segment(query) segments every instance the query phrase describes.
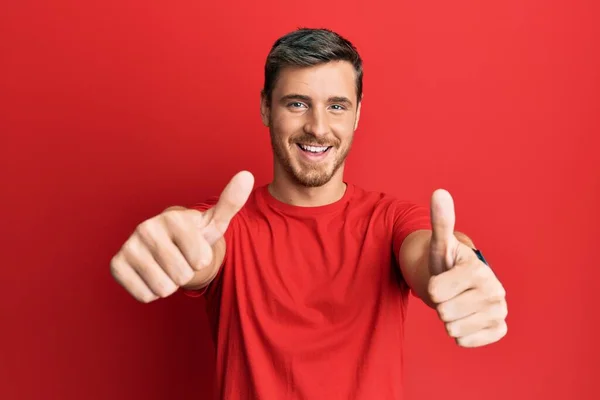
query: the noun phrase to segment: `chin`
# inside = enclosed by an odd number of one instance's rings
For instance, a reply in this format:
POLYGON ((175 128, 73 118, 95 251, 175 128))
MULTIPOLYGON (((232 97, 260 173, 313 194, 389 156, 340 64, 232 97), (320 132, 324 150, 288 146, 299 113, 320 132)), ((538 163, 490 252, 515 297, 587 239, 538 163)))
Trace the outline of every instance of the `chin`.
POLYGON ((329 183, 338 170, 344 164, 338 160, 337 154, 331 154, 331 159, 323 161, 319 163, 308 163, 301 159, 295 151, 288 149, 284 149, 273 146, 274 153, 278 163, 286 172, 290 179, 298 185, 308 188, 315 188, 323 186, 329 183))
POLYGON ((323 186, 331 180, 331 176, 317 175, 318 176, 299 175, 301 176, 295 174, 294 177, 297 182, 303 186, 311 188, 323 186))
POLYGON ((294 180, 299 184, 305 187, 320 187, 328 183, 332 178, 335 173, 336 168, 333 168, 333 172, 326 166, 321 166, 320 170, 314 169, 308 169, 300 167, 293 167, 288 169, 294 180))

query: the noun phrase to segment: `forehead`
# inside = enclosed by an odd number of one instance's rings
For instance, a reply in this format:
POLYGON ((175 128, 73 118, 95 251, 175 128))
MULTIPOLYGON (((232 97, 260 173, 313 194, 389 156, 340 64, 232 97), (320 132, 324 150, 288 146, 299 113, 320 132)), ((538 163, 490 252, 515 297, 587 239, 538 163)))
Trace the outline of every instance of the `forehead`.
POLYGON ((309 96, 314 99, 326 99, 333 96, 342 96, 350 99, 355 100, 356 96, 356 74, 351 63, 344 61, 336 61, 309 67, 285 67, 280 72, 272 94, 274 98, 282 97, 291 93, 305 95, 309 96))

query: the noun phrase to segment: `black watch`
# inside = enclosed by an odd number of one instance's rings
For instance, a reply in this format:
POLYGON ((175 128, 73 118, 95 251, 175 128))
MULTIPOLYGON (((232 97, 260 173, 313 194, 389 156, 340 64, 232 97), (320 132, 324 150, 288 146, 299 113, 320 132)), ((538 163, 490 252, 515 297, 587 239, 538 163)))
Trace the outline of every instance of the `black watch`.
POLYGON ((476 250, 478 249, 473 249, 473 250, 478 258, 485 264, 488 266, 489 266, 488 262, 487 261, 484 257, 480 250, 476 250))

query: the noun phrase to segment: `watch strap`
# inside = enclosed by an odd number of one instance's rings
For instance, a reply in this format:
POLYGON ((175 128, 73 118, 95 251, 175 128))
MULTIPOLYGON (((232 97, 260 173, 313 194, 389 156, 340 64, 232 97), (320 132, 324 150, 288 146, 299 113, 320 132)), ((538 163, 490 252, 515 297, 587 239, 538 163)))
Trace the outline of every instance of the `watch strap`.
POLYGON ((473 249, 473 250, 478 258, 485 264, 488 266, 489 266, 489 264, 483 255, 480 250, 476 249, 473 249))

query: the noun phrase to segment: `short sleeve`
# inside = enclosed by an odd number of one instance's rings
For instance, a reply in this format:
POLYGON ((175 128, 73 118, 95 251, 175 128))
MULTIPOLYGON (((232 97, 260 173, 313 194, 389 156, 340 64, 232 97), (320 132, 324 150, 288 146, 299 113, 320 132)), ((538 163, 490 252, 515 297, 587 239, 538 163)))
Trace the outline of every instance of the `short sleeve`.
POLYGON ((395 201, 395 206, 393 230, 393 248, 394 256, 398 257, 399 251, 402 244, 408 235, 418 230, 430 230, 431 228, 429 208, 416 204, 404 201, 395 201))
MULTIPOLYGON (((226 255, 223 261, 215 278, 207 285, 201 289, 194 290, 188 289, 181 289, 181 292, 185 295, 189 297, 201 297, 205 296, 208 292, 212 291, 213 287, 218 284, 222 274, 223 264, 225 263, 226 255)), ((210 197, 206 201, 189 206, 190 209, 198 210, 199 211, 204 212, 216 205, 219 199, 218 197, 210 197)), ((224 235, 227 244, 229 240, 228 234, 230 230, 229 228, 224 235)))

